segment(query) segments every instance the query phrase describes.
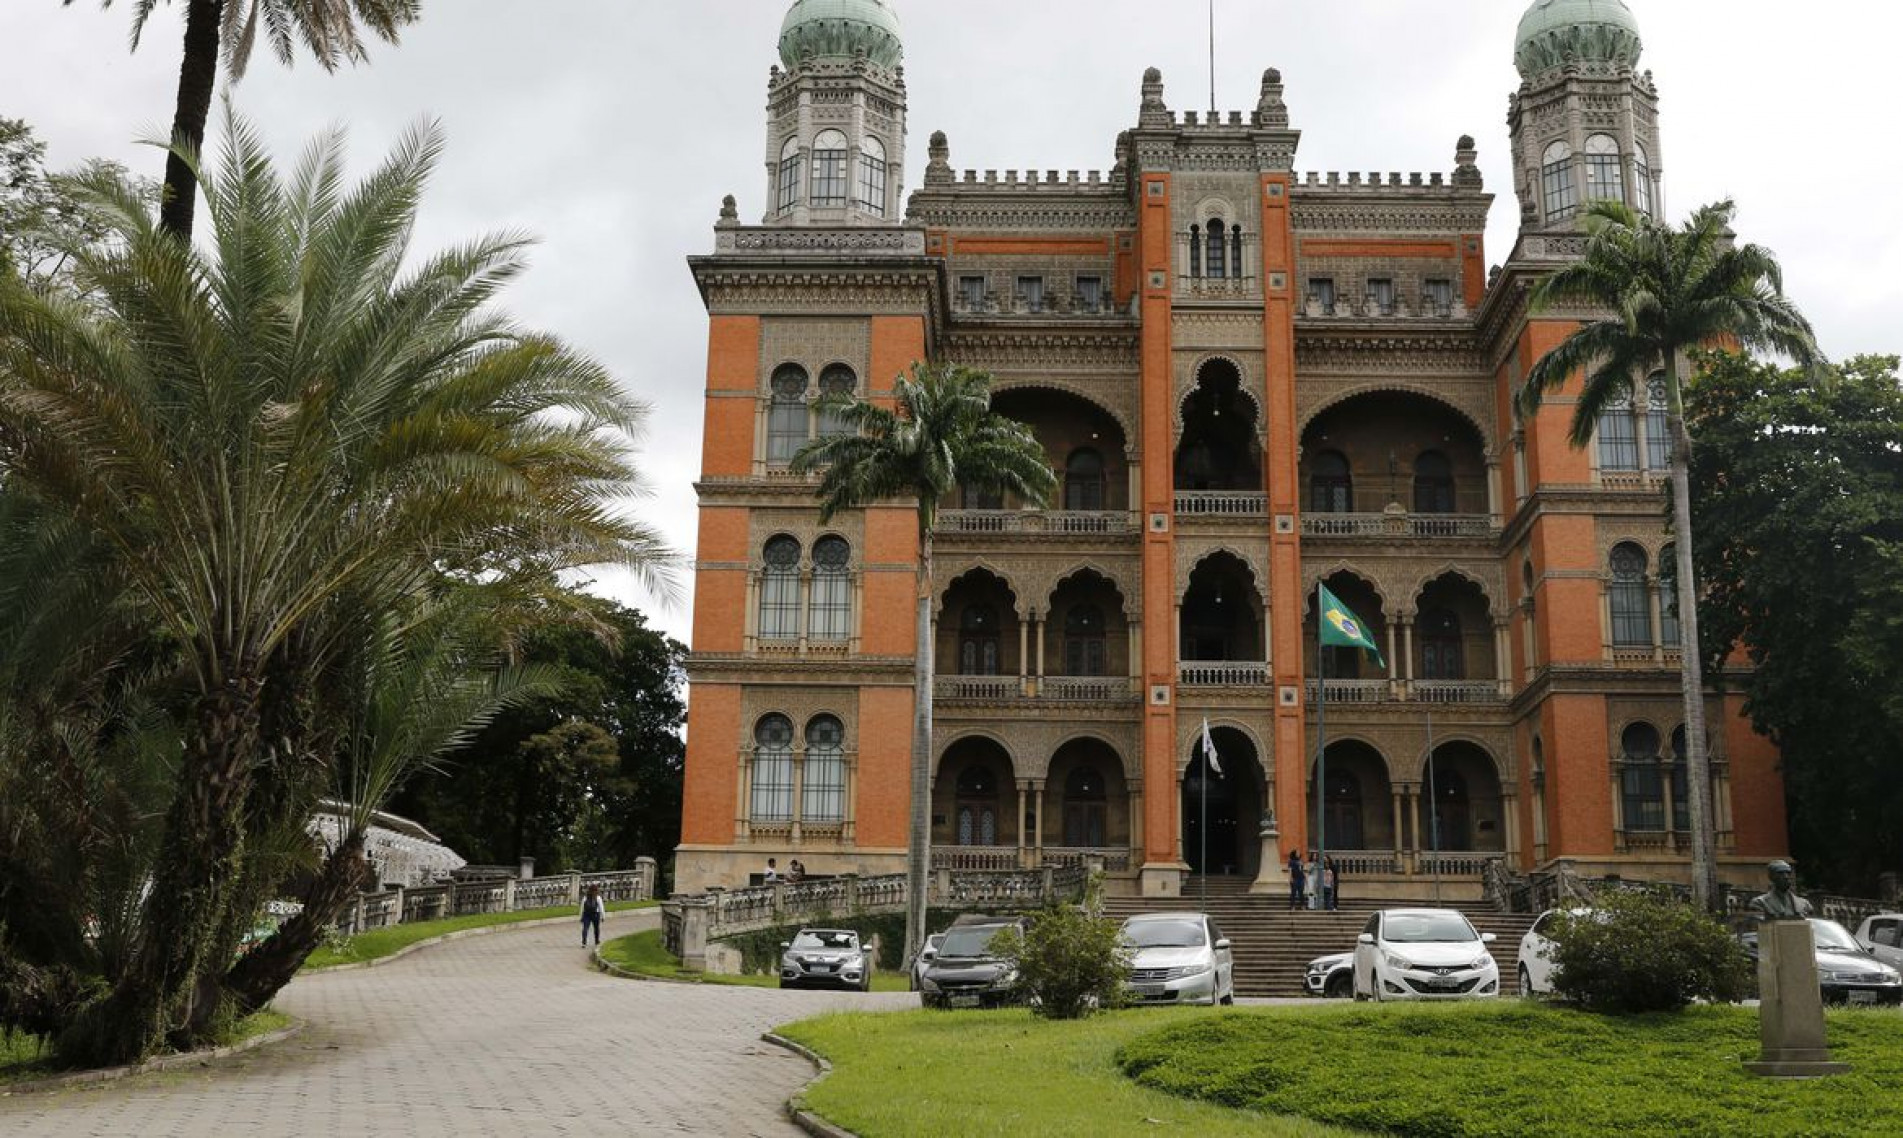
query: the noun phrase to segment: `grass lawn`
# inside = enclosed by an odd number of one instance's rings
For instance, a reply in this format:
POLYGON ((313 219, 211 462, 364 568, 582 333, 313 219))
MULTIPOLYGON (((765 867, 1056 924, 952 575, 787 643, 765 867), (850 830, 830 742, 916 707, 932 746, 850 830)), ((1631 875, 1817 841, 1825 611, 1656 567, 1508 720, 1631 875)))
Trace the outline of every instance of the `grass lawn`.
MULTIPOLYGON (((322 946, 309 957, 303 967, 306 971, 344 964, 359 963, 388 956, 409 945, 460 930, 548 919, 565 915, 562 906, 506 913, 478 914, 432 921, 404 924, 368 931, 346 939, 340 947, 322 946)), ((606 908, 611 912, 653 907, 658 901, 611 902, 606 908)), ((569 914, 579 926, 578 908, 571 905, 569 914)))
MULTIPOLYGON (((1226 1009, 1133 1009, 1070 1022, 1042 1022, 1023 1009, 833 1015, 806 1020, 777 1030, 830 1059, 835 1070, 804 1093, 808 1108, 865 1138, 912 1135, 1088 1136, 1241 1135, 1309 1138, 1352 1133, 1305 1120, 1269 1117, 1163 1093, 1123 1077, 1114 1060, 1120 1046, 1164 1027, 1233 1021, 1254 1014, 1226 1009)), ((1296 1009, 1283 1018, 1326 1016, 1327 1010, 1296 1009)))
MULTIPOLYGON (((600 951, 603 960, 629 971, 666 979, 756 987, 777 987, 777 976, 762 974, 738 975, 719 975, 682 969, 678 959, 665 950, 661 930, 649 930, 605 941, 600 951)), ((905 974, 888 971, 874 972, 872 983, 873 991, 907 991, 905 974)))
POLYGON ((1121 1068, 1143 1086, 1198 1100, 1391 1134, 1453 1138, 1618 1135, 1622 1138, 1740 1135, 1867 1135, 1903 1133, 1903 1012, 1872 1009, 1832 1011, 1826 1027, 1835 1058, 1852 1064, 1851 1074, 1823 1080, 1781 1081, 1753 1077, 1740 1064, 1759 1053, 1757 1010, 1729 1006, 1692 1008, 1681 1014, 1613 1019, 1555 1006, 1514 1001, 1482 1005, 1338 1009, 1330 1015, 1273 1010, 1182 1021, 1130 1040, 1116 1054, 1121 1068))
MULTIPOLYGON (((20 1034, 9 1037, 0 1033, 0 1087, 8 1083, 54 1076, 65 1072, 50 1063, 44 1053, 41 1037, 20 1034)), ((292 1017, 266 1009, 249 1017, 239 1023, 225 1045, 233 1045, 287 1027, 292 1017)))

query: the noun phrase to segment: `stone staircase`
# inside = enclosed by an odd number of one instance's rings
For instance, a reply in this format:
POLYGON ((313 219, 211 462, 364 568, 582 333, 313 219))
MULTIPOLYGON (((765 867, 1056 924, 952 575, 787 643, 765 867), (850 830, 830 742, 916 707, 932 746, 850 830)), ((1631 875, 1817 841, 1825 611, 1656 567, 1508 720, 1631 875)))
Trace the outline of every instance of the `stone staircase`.
MULTIPOLYGON (((1433 907, 1432 899, 1344 899, 1336 912, 1288 911, 1286 895, 1251 895, 1245 877, 1186 878, 1181 900, 1134 897, 1106 897, 1105 914, 1120 921, 1133 914, 1158 911, 1207 910, 1232 943, 1236 995, 1250 997, 1302 997, 1302 976, 1309 961, 1321 955, 1352 950, 1371 913, 1380 908, 1433 907)), ((1443 907, 1460 909, 1480 932, 1497 934, 1489 948, 1500 968, 1503 995, 1517 995, 1517 961, 1520 939, 1535 918, 1529 914, 1502 914, 1480 904, 1448 904, 1443 907)))

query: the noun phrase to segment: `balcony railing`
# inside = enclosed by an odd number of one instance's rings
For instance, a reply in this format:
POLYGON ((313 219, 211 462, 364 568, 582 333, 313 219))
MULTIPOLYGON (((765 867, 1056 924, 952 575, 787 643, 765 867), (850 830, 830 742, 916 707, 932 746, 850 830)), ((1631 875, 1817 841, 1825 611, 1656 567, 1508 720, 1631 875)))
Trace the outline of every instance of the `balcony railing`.
POLYGON ((1134 526, 1128 511, 1050 511, 996 510, 942 510, 937 517, 937 535, 974 534, 1112 535, 1133 532, 1134 526))
POLYGON ((1037 690, 1042 698, 1055 701, 1108 702, 1134 698, 1137 694, 1137 681, 1129 676, 1101 677, 1045 676, 1038 681, 1037 690))
MULTIPOLYGON (((1503 680, 1452 680, 1328 679, 1327 684, 1327 701, 1331 704, 1371 704, 1393 702, 1431 703, 1445 705, 1479 705, 1504 703, 1511 695, 1511 682, 1503 680)), ((1310 677, 1306 682, 1306 697, 1311 703, 1319 697, 1319 680, 1310 677)))
POLYGON ((1177 491, 1174 496, 1174 509, 1176 514, 1186 516, 1260 517, 1267 515, 1267 496, 1265 492, 1251 491, 1177 491))
POLYGON ((1490 538, 1498 529, 1490 515, 1379 513, 1312 513, 1302 516, 1302 533, 1310 537, 1433 538, 1490 538))
MULTIPOLYGON (((1341 680, 1331 679, 1326 681, 1327 688, 1326 697, 1329 704, 1372 704, 1388 702, 1393 698, 1394 684, 1387 680, 1341 680)), ((1310 679, 1306 685, 1306 697, 1311 704, 1321 697, 1321 681, 1310 679)))
POLYGON ((1022 693, 1022 680, 1016 676, 985 676, 939 675, 934 677, 934 695, 937 700, 977 700, 992 701, 1019 697, 1022 693))
POLYGON ((1251 686, 1267 686, 1271 682, 1268 663, 1262 662, 1195 662, 1185 661, 1178 664, 1178 683, 1187 686, 1223 687, 1251 686))
POLYGON ((973 676, 940 674, 934 677, 935 699, 949 701, 966 700, 987 702, 1023 698, 1028 689, 1033 698, 1055 702, 1121 702, 1135 699, 1138 694, 1138 681, 1128 676, 1081 677, 1065 676, 1025 677, 1015 676, 973 676))

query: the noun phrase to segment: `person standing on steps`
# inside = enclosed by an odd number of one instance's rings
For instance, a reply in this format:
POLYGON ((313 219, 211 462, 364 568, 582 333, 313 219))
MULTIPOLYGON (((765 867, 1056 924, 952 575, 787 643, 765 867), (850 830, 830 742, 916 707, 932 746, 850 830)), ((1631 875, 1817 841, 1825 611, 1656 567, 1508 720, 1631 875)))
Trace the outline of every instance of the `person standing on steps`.
POLYGON ((581 904, 582 945, 587 948, 591 927, 594 935, 594 943, 598 948, 601 938, 601 926, 605 908, 598 886, 590 884, 587 888, 581 904))
POLYGON ((1305 874, 1302 860, 1299 850, 1290 849, 1288 861, 1288 870, 1290 883, 1289 908, 1292 911, 1302 907, 1305 891, 1305 874))
POLYGON ((1328 911, 1337 910, 1337 886, 1338 878, 1335 860, 1331 855, 1323 859, 1321 887, 1323 908, 1328 911))

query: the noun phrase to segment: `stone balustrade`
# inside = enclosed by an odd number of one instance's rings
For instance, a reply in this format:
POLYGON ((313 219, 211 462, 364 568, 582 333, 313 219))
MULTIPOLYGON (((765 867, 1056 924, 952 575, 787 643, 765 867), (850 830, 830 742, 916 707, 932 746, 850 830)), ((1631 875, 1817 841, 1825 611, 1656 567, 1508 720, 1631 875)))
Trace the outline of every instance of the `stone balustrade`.
POLYGON ((1300 518, 1304 537, 1323 538, 1370 538, 1388 540, 1415 538, 1426 539, 1492 539, 1499 534, 1499 526, 1489 514, 1413 514, 1398 511, 1385 513, 1307 513, 1300 518))
POLYGON ((1268 663, 1262 662, 1240 661, 1216 662, 1212 661, 1178 661, 1178 683, 1185 686, 1207 687, 1267 686, 1271 682, 1268 663))
POLYGON ((654 858, 638 858, 635 869, 598 873, 576 873, 524 879, 512 877, 450 882, 362 893, 340 912, 335 925, 345 935, 401 924, 471 915, 578 906, 588 885, 597 885, 606 903, 653 899, 658 870, 654 858))
POLYGON ((935 536, 943 538, 965 535, 1055 535, 1084 536, 1130 534, 1136 529, 1128 511, 998 510, 946 510, 938 513, 935 536))
POLYGON ((1266 517, 1268 508, 1266 491, 1176 491, 1174 495, 1173 507, 1176 515, 1186 517, 1238 517, 1255 518, 1266 517))

